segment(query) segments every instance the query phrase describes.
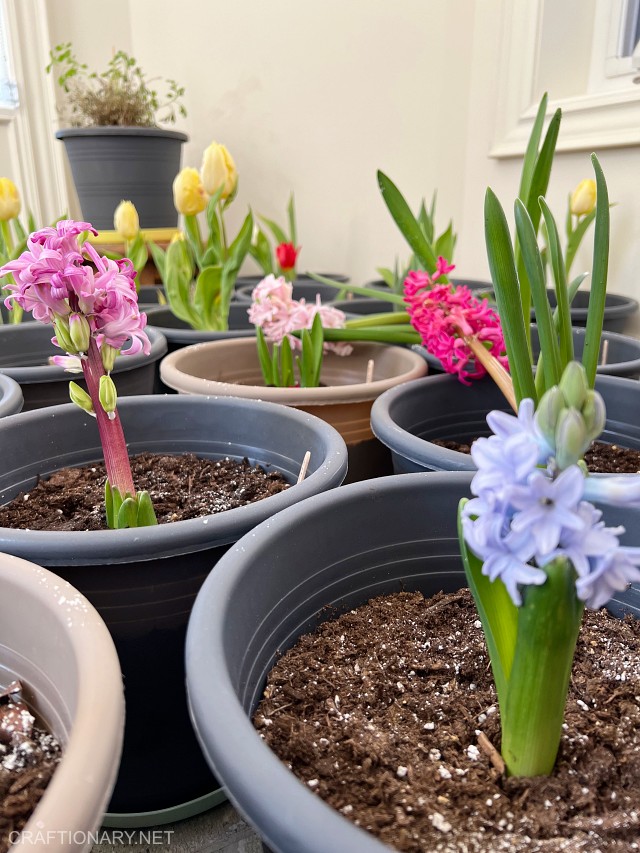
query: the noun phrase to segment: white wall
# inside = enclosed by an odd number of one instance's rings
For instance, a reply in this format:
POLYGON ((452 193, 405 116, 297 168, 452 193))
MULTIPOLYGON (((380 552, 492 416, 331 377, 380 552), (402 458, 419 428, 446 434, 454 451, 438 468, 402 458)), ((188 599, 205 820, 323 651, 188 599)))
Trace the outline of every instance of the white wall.
MULTIPOLYGON (((168 0, 118 0, 110 5, 108 17, 83 0, 47 0, 53 42, 72 39, 84 61, 100 66, 115 46, 131 51, 149 74, 174 77, 187 88, 188 117, 180 126, 191 135, 182 164, 199 166, 203 149, 213 139, 224 142, 233 154, 240 174, 240 192, 230 212, 231 225, 238 225, 249 204, 255 211, 283 222, 289 191, 295 190, 303 268, 348 272, 359 282, 374 277, 377 265, 392 265, 396 254, 405 259, 408 253, 380 198, 375 175, 379 167, 393 178, 414 206, 437 187, 440 226, 453 216, 459 236, 456 258, 459 274, 483 278, 487 273, 483 226, 483 198, 489 183, 510 210, 519 183, 520 159, 494 160, 488 154, 496 138, 500 93, 501 21, 505 0, 401 0, 269 0, 184 0, 178 5, 168 0)), ((636 147, 600 151, 614 207, 609 289, 640 296, 640 183, 636 147)), ((567 194, 580 179, 593 175, 587 153, 557 154, 549 200, 559 219, 563 220, 567 194)), ((546 85, 563 69, 556 53, 552 68, 541 55, 537 79, 546 85)), ((591 266, 586 249, 576 265, 591 266)), ((582 40, 588 40, 589 26, 581 26, 582 40)), ((575 84, 585 76, 573 74, 575 84)))

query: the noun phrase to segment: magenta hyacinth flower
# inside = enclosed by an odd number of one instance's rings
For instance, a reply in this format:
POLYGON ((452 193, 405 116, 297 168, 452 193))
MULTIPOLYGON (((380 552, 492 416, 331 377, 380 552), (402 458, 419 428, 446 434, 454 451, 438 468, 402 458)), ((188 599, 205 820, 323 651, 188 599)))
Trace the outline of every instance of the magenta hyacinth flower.
POLYGON ((455 268, 439 256, 435 273, 431 275, 422 271, 411 271, 404 283, 404 297, 412 324, 421 336, 424 346, 441 361, 445 371, 458 375, 460 381, 468 385, 470 380, 486 375, 486 369, 475 359, 471 350, 464 340, 464 336, 472 336, 487 345, 488 352, 495 357, 504 367, 508 368, 504 339, 498 314, 490 308, 486 299, 479 301, 465 285, 455 287, 449 283, 438 283, 439 279, 455 268), (471 363, 474 369, 467 369, 471 363))

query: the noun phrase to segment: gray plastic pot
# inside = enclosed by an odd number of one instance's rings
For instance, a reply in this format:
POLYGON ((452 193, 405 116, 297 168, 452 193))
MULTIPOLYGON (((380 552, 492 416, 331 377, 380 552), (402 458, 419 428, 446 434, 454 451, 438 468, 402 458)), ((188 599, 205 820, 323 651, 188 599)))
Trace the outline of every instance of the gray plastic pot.
POLYGON ((188 140, 187 134, 154 127, 108 127, 69 128, 58 130, 55 137, 64 143, 84 220, 90 221, 97 230, 109 230, 113 228, 114 211, 123 198, 134 202, 143 229, 177 226, 178 215, 173 202, 172 183, 180 168, 182 144, 188 140))
MULTIPOLYGON (((0 550, 47 565, 87 596, 106 622, 118 650, 126 685, 127 719, 121 769, 110 807, 115 825, 154 825, 205 809, 221 798, 218 784, 211 777, 189 725, 184 692, 183 643, 191 605, 202 582, 231 543, 280 510, 308 496, 343 483, 347 461, 345 444, 335 430, 315 417, 285 407, 250 400, 156 395, 121 399, 119 409, 130 455, 145 451, 173 453, 193 452, 204 458, 243 457, 278 469, 294 484, 306 451, 311 450, 309 473, 302 483, 262 501, 207 517, 144 528, 87 532, 55 532, 0 528, 0 550)), ((94 419, 70 404, 20 414, 0 420, 0 502, 6 502, 61 467, 82 465, 103 458, 94 419)))
POLYGON ((22 391, 20 387, 15 380, 0 373, 0 417, 15 414, 22 410, 24 401, 22 391))
MULTIPOLYGON (((67 373, 63 368, 47 363, 50 356, 59 355, 63 352, 50 342, 54 332, 51 326, 33 322, 0 327, 0 373, 14 380, 21 386, 25 411, 68 402, 69 398, 69 381, 73 380, 86 389, 84 381, 80 375, 67 373)), ((129 356, 117 357, 113 373, 119 396, 153 393, 156 374, 156 363, 167 353, 167 341, 157 329, 147 328, 152 352, 146 357, 142 352, 129 356)))
MULTIPOLYGON (((607 342, 607 354, 606 363, 598 365, 597 373, 603 375, 610 375, 634 378, 640 377, 640 340, 612 332, 603 331, 601 337, 602 343, 607 342)), ((440 360, 430 353, 424 347, 414 346, 413 350, 421 353, 429 365, 431 374, 444 372, 440 360)), ((576 357, 580 360, 583 351, 586 328, 577 327, 572 329, 573 344, 576 357)), ((533 351, 536 357, 539 352, 539 343, 537 325, 531 324, 531 330, 533 351)))
POLYGON ((203 343, 171 353, 160 364, 161 379, 166 386, 183 394, 221 395, 266 400, 298 408, 322 418, 340 432, 347 445, 349 456, 348 482, 389 474, 392 470, 389 451, 371 434, 370 415, 372 402, 387 389, 425 374, 427 368, 419 356, 404 348, 373 343, 355 342, 351 355, 343 357, 331 352, 324 356, 321 377, 323 384, 316 388, 282 387, 265 387, 254 340, 229 339, 203 343), (373 380, 365 382, 370 359, 374 362, 373 380))
MULTIPOLYGON (((430 439, 447 439, 465 443, 471 442, 477 437, 491 434, 486 422, 486 415, 493 409, 512 411, 492 379, 484 378, 467 387, 451 375, 441 375, 420 379, 382 394, 372 407, 371 422, 373 432, 383 444, 391 449, 394 472, 403 473, 421 471, 468 471, 476 469, 469 455, 436 445, 430 439)), ((607 421, 602 440, 632 448, 640 448, 640 425, 637 414, 640 410, 640 385, 639 381, 610 376, 597 376, 596 388, 603 396, 607 411, 607 421)))
POLYGON ((32 563, 0 553, 0 686, 17 679, 23 684, 25 699, 63 746, 62 759, 17 843, 11 847, 12 853, 49 849, 69 853, 89 850, 93 844, 89 835, 98 828, 115 782, 122 745, 124 722, 124 703, 122 679, 116 650, 105 624, 85 597, 56 575, 32 563))
POLYGON ((237 337, 255 337, 255 326, 248 320, 248 303, 233 302, 230 307, 229 318, 229 331, 211 331, 195 330, 186 323, 175 316, 170 308, 166 307, 155 310, 149 313, 149 324, 162 333, 167 340, 169 353, 186 346, 204 342, 237 337))
MULTIPOLYGON (((466 585, 459 554, 456 527, 457 506, 460 498, 469 494, 470 474, 449 473, 385 478, 346 486, 331 494, 317 496, 283 512, 236 543, 205 582, 197 598, 189 624, 186 649, 188 694, 194 726, 208 761, 233 802, 275 853, 385 853, 389 848, 333 810, 288 770, 263 742, 249 720, 261 698, 267 675, 277 657, 322 621, 366 602, 372 597, 391 592, 419 590, 428 596, 440 590, 454 591, 466 585), (244 594, 260 583, 259 597, 244 594)), ((618 615, 624 610, 640 617, 640 591, 633 589, 614 598, 611 608, 618 615)), ((627 544, 640 544, 637 512, 616 513, 614 523, 627 523, 627 544)))
MULTIPOLYGON (((315 303, 318 295, 324 304, 333 303, 341 291, 328 284, 317 282, 313 280, 306 280, 298 278, 293 282, 292 289, 292 298, 296 300, 305 299, 307 303, 315 303)), ((252 293, 256 285, 251 283, 241 285, 236 288, 236 300, 251 303, 252 293)), ((337 281, 339 280, 336 276, 329 276, 337 281)))

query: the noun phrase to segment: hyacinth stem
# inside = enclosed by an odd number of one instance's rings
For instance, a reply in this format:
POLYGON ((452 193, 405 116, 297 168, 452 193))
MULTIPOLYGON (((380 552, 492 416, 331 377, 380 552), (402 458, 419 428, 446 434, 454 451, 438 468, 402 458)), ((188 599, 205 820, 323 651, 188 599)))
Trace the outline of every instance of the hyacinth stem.
POLYGON ((512 379, 510 375, 500 363, 485 347, 475 336, 465 336, 460 333, 465 343, 472 351, 474 355, 487 371, 498 386, 505 398, 517 415, 518 409, 512 379))
POLYGON ((134 497, 136 493, 133 481, 125 438, 117 409, 111 414, 115 415, 111 420, 100 404, 99 393, 100 377, 106 374, 96 342, 91 337, 87 358, 82 360, 83 372, 89 394, 94 407, 105 463, 108 481, 113 489, 117 488, 122 496, 129 495, 134 497))
POLYGON ((548 775, 552 772, 560 742, 565 706, 575 648, 584 606, 575 595, 575 572, 566 558, 558 558, 544 567, 548 578, 543 585, 526 587, 523 604, 519 609, 515 652, 509 678, 505 707, 501 706, 502 726, 502 753, 509 775, 520 776, 548 775))

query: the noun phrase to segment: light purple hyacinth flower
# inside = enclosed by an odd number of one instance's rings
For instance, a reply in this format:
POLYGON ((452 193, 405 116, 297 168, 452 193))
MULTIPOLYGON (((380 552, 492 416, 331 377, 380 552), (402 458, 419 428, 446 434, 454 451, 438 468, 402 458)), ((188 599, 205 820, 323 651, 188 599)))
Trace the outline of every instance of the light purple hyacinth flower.
POLYGON ((640 505, 640 477, 586 477, 579 466, 573 465, 559 472, 550 448, 537 427, 532 400, 523 400, 517 418, 502 412, 493 412, 486 418, 495 433, 492 437, 477 440, 472 447, 472 455, 478 469, 470 487, 475 497, 466 504, 463 515, 464 537, 470 548, 483 562, 483 573, 493 581, 500 577, 516 606, 522 604, 522 586, 545 583, 544 567, 557 557, 567 557, 576 572, 576 594, 588 607, 599 608, 617 591, 640 579, 640 550, 620 546, 619 535, 625 531, 623 527, 606 527, 599 512, 585 497, 620 505, 640 505))

